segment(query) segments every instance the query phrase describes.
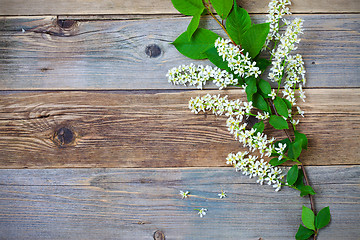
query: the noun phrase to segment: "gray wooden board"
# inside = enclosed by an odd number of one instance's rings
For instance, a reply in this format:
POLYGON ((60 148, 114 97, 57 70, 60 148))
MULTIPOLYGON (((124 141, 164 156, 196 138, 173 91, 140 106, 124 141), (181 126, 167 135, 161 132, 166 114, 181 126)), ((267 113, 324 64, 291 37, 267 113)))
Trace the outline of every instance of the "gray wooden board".
MULTIPOLYGON (((152 239, 153 232, 157 230, 163 231, 167 239, 257 239, 271 240, 292 239, 301 221, 301 205, 309 206, 307 197, 301 198, 295 190, 284 188, 279 192, 275 192, 272 187, 267 185, 262 186, 230 168, 176 168, 154 169, 74 169, 0 170, 0 239, 34 239, 152 239), (194 208, 208 208, 208 214, 203 218, 199 218, 194 208), (182 200, 179 194, 179 190, 187 190, 191 192, 190 198, 182 200), (222 190, 226 191, 228 197, 220 200, 217 194, 222 190)), ((319 240, 336 240, 340 239, 353 240, 359 239, 359 182, 360 170, 359 166, 320 166, 316 167, 307 167, 311 182, 317 194, 315 199, 317 210, 330 205, 332 217, 330 225, 320 232, 319 240)))
MULTIPOLYGON (((65 0, 61 1, 51 0, 44 1, 38 0, 32 0, 28 1, 20 0, 0 0, 0 15, 42 15, 51 14, 55 15, 66 14, 80 14, 84 15, 93 14, 168 14, 179 13, 172 5, 171 0, 136 0, 128 1, 122 0, 114 1, 110 0, 94 1, 75 1, 65 0)), ((350 12, 360 12, 360 8, 358 2, 354 0, 338 1, 340 0, 319 0, 315 1, 307 0, 294 0, 292 1, 291 11, 295 13, 331 12, 335 13, 350 12)), ((247 11, 255 13, 267 13, 269 0, 254 0, 252 1, 238 0, 238 4, 246 9, 247 11)))
MULTIPOLYGON (((55 24, 56 19, 49 17, 2 17, 0 23, 0 89, 6 90, 33 89, 178 89, 183 87, 173 86, 168 83, 165 76, 168 69, 181 64, 188 64, 192 62, 199 64, 208 64, 208 61, 198 61, 189 59, 181 55, 170 43, 185 30, 191 18, 185 17, 156 17, 152 19, 139 20, 85 21, 76 22, 70 29, 61 29, 55 24), (161 48, 162 52, 158 58, 151 58, 145 54, 145 48, 151 44, 156 44, 161 48)), ((358 21, 360 16, 356 14, 333 15, 329 14, 317 14, 315 15, 295 15, 291 17, 301 17, 305 19, 305 33, 302 38, 298 52, 304 55, 307 70, 308 87, 360 87, 359 44, 360 37, 358 21)), ((221 32, 219 27, 211 20, 208 27, 216 32, 221 32)), ((256 22, 264 22, 265 15, 252 15, 256 22)), ((209 88, 215 87, 211 84, 209 88)), ((202 26, 207 24, 202 22, 202 26)))

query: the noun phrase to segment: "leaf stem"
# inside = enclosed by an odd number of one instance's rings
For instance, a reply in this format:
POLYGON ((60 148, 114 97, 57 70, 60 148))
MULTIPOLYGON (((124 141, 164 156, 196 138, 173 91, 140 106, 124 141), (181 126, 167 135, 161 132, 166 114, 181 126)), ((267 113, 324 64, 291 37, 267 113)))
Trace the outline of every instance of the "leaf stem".
POLYGON ((238 46, 232 39, 226 29, 224 25, 215 17, 210 8, 209 4, 205 4, 205 6, 209 13, 216 21, 222 28, 232 42, 235 46, 238 46))

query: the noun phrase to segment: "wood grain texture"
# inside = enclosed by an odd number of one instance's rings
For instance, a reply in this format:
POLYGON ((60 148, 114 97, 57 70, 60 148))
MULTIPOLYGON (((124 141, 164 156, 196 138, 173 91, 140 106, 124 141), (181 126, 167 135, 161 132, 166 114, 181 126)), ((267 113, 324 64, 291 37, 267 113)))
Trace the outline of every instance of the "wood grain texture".
MULTIPOLYGON (((165 75, 168 69, 179 65, 194 62, 198 64, 208 64, 208 61, 195 61, 182 56, 170 43, 185 30, 191 18, 183 17, 163 17, 143 20, 81 21, 76 22, 68 28, 60 28, 56 23, 56 19, 49 17, 2 17, 0 23, 0 90, 50 89, 56 90, 63 89, 178 89, 182 87, 168 85, 165 75), (161 48, 160 57, 150 58, 145 52, 146 46, 155 44, 161 48)), ((298 52, 304 56, 307 71, 308 87, 360 87, 360 63, 359 59, 360 45, 359 21, 360 15, 356 14, 335 15, 329 14, 319 14, 315 15, 295 15, 291 17, 301 17, 305 19, 305 32, 300 43, 298 52)), ((221 33, 220 28, 211 20, 208 27, 216 32, 221 33)), ((255 22, 264 22, 265 15, 254 15, 255 22)), ((211 85, 207 88, 215 88, 211 85)))
MULTIPOLYGON (((275 192, 272 187, 267 185, 261 186, 256 184, 254 179, 250 179, 230 168, 169 168, 167 169, 84 169, 12 170, 0 170, 0 239, 14 240, 31 239, 90 239, 153 239, 152 234, 157 230, 164 232, 166 239, 233 239, 239 240, 260 238, 268 240, 293 239, 301 220, 301 211, 302 205, 308 206, 308 199, 299 197, 298 192, 285 187, 279 192, 275 192), (203 218, 199 218, 194 208, 207 208, 209 213, 203 218), (191 191, 190 198, 182 200, 179 194, 180 189, 191 191), (223 189, 227 194, 227 198, 219 199, 217 194, 223 189)), ((323 167, 307 167, 311 182, 316 192, 316 205, 318 210, 326 206, 330 206, 332 218, 330 225, 320 232, 319 240, 358 240, 360 226, 358 216, 360 209, 359 186, 360 166, 323 167)))
MULTIPOLYGON (((173 6, 170 0, 153 0, 113 1, 109 0, 97 1, 87 1, 79 0, 73 1, 67 0, 63 1, 47 0, 49 1, 33 0, 29 1, 19 0, 0 0, 0 15, 70 15, 75 14, 79 15, 110 14, 173 14, 178 12, 173 6)), ((360 12, 360 8, 358 2, 355 0, 342 1, 332 0, 319 0, 315 1, 305 0, 292 0, 291 12, 296 13, 329 13, 360 12)), ((248 11, 254 13, 267 13, 269 0, 259 0, 251 1, 239 0, 238 3, 248 11)))
MULTIPOLYGON (((241 89, 227 91, 192 91, 148 94, 141 92, 98 93, 94 92, 58 92, 18 93, 0 96, 0 168, 106 167, 170 167, 225 166, 225 159, 228 153, 243 150, 242 145, 234 140, 225 127, 226 118, 203 114, 195 115, 188 110, 187 103, 190 98, 208 93, 217 94, 227 94, 233 99, 244 96, 241 89), (61 145, 61 135, 58 130, 63 127, 73 131, 74 141, 68 137, 68 144, 61 145)), ((360 120, 360 89, 307 89, 307 102, 300 104, 307 114, 299 126, 299 130, 309 137, 309 148, 302 158, 303 162, 308 165, 359 164, 360 120)), ((281 131, 273 133, 267 125, 265 133, 283 139, 286 135, 281 131)))

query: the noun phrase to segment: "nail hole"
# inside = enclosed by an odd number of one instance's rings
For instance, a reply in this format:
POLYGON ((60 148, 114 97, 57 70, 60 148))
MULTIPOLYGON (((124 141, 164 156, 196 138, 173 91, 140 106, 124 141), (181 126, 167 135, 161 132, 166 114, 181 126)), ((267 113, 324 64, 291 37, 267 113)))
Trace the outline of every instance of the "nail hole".
POLYGON ((161 50, 159 46, 155 44, 151 44, 151 45, 146 46, 145 51, 146 55, 150 57, 151 58, 155 58, 160 56, 161 54, 161 50))
POLYGON ((314 60, 312 63, 313 64, 315 64, 314 60))

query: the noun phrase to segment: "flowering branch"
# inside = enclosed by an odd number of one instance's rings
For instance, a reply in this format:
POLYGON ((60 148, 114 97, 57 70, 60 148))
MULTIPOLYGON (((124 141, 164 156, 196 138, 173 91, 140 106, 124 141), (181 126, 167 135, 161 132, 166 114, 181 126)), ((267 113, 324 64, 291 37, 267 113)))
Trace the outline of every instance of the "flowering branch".
MULTIPOLYGON (((316 216, 314 197, 315 192, 309 183, 308 177, 304 166, 300 161, 299 157, 302 151, 307 149, 308 141, 306 135, 296 130, 296 126, 300 121, 297 115, 304 117, 304 112, 297 104, 297 97, 304 101, 306 97, 302 87, 306 84, 304 63, 300 54, 293 55, 289 54, 296 49, 300 41, 299 35, 303 33, 302 28, 303 20, 296 18, 290 22, 282 18, 290 13, 288 6, 292 3, 288 0, 272 0, 269 4, 268 18, 267 23, 259 24, 252 24, 249 14, 243 9, 237 6, 235 1, 212 0, 211 4, 222 19, 221 23, 211 11, 209 0, 191 0, 185 2, 181 0, 172 0, 175 7, 183 14, 193 16, 188 29, 175 40, 173 44, 181 53, 193 59, 202 59, 207 58, 217 67, 189 64, 169 69, 167 76, 170 83, 192 86, 202 89, 209 80, 221 89, 231 86, 243 87, 247 96, 247 101, 233 100, 217 95, 212 96, 208 94, 202 97, 191 98, 189 102, 189 108, 196 114, 207 111, 219 116, 223 115, 227 117, 226 124, 230 133, 250 151, 227 154, 226 163, 232 165, 235 169, 250 177, 257 177, 256 183, 272 185, 278 192, 283 185, 299 191, 301 197, 309 195, 311 210, 303 206, 302 219, 304 226, 300 224, 298 231, 295 236, 296 239, 308 239, 313 235, 315 240, 319 230, 327 225, 330 220, 330 211, 328 207, 321 210, 316 216), (223 29, 229 39, 220 38, 217 34, 205 29, 198 28, 200 16, 204 11, 208 12, 223 29), (274 128, 285 131, 287 138, 278 141, 274 138, 269 138, 264 132, 265 120, 274 128), (277 83, 277 89, 272 89, 269 83, 260 77, 270 65, 269 80, 277 83), (296 163, 285 174, 279 165, 291 160, 296 163), (252 115, 260 121, 253 126, 242 122, 252 115), (260 57, 259 53, 267 49, 271 51, 269 60, 260 57), (293 127, 294 138, 290 137, 289 124, 293 127), (286 30, 282 35, 279 30, 281 26, 286 26, 286 30), (262 157, 273 157, 268 163, 262 157), (250 153, 259 151, 260 157, 250 153), (226 18, 226 26, 222 23, 226 18)), ((206 209, 196 209, 201 218, 206 214, 206 209)), ((180 192, 185 199, 186 192, 180 192)), ((225 197, 224 193, 220 197, 225 197)))

